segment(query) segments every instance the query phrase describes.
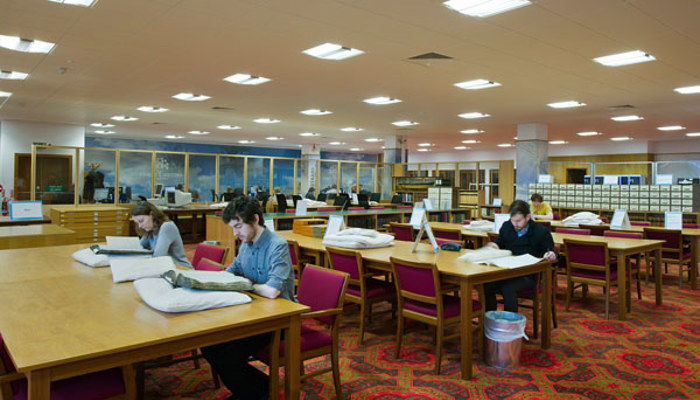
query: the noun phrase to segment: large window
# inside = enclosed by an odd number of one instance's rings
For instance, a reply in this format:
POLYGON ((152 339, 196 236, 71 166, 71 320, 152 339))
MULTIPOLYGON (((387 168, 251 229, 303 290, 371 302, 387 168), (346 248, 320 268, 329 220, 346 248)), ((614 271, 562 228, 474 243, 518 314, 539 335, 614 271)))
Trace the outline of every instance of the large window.
POLYGON ((360 193, 371 193, 375 192, 375 184, 376 180, 375 171, 375 164, 360 164, 360 182, 361 188, 358 189, 360 193))
POLYGON ((287 195, 290 199, 293 194, 297 194, 294 190, 294 159, 275 159, 273 165, 273 188, 280 188, 280 192, 287 195))
POLYGON ((216 190, 216 157, 213 155, 208 155, 190 154, 189 159, 188 189, 192 195, 193 201, 198 201, 202 202, 219 200, 215 198, 216 190))
POLYGON ((320 173, 320 187, 321 185, 320 193, 338 193, 337 187, 338 167, 338 163, 334 161, 320 161, 321 168, 320 173))
POLYGON ((342 162, 340 175, 341 179, 341 186, 346 193, 350 193, 355 191, 353 190, 357 185, 357 163, 354 162, 350 163, 346 162, 342 162))
MULTIPOLYGON (((83 153, 83 171, 82 193, 83 203, 100 203, 113 202, 113 198, 109 197, 109 188, 113 189, 116 177, 116 151, 87 149, 83 153)), ((149 160, 149 173, 150 171, 150 158, 149 160)), ((150 186, 150 177, 149 179, 149 188, 150 186)))
POLYGON ((185 173, 185 155, 182 153, 156 153, 155 177, 156 185, 163 185, 163 187, 181 187, 184 191, 185 173))
MULTIPOLYGON (((127 202, 131 200, 137 200, 141 196, 148 198, 154 197, 151 191, 151 176, 152 157, 153 153, 149 152, 142 152, 120 151, 119 166, 119 187, 117 190, 120 202, 127 202)), ((181 169, 184 171, 184 163, 181 169)), ((183 163, 184 157, 182 157, 183 163)))
POLYGON ((220 156, 219 163, 219 196, 223 193, 225 193, 229 187, 233 189, 240 188, 242 189, 244 193, 250 193, 251 184, 248 184, 246 189, 244 186, 244 168, 245 158, 241 157, 220 156))
POLYGON ((247 174, 247 185, 250 187, 254 187, 256 192, 261 191, 269 193, 270 189, 270 159, 266 158, 248 157, 247 174))

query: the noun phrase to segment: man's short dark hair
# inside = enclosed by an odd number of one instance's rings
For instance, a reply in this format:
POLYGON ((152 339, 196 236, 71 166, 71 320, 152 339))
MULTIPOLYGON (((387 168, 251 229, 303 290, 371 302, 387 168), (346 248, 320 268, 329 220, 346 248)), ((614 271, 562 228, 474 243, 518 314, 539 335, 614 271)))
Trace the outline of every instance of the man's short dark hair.
POLYGON ((264 227, 264 220, 262 208, 258 200, 248 196, 240 196, 230 202, 223 212, 222 217, 224 223, 229 224, 231 220, 238 219, 247 224, 255 224, 255 215, 259 216, 258 224, 264 227))
POLYGON ((538 194, 539 193, 535 193, 531 195, 530 200, 534 202, 543 202, 543 198, 542 195, 538 194))
POLYGON ((528 203, 522 200, 515 200, 511 203, 509 211, 511 217, 517 214, 521 214, 524 216, 526 216, 530 214, 530 207, 528 203))

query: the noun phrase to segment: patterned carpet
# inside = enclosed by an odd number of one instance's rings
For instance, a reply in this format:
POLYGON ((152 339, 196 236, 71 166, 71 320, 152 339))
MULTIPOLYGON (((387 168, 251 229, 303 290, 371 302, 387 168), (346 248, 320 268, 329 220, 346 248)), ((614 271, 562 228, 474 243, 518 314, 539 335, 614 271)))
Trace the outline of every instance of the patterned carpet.
MULTIPOLYGON (((520 367, 507 370, 492 369, 482 361, 475 360, 475 377, 470 381, 459 380, 458 339, 446 342, 441 375, 433 375, 434 357, 432 331, 421 324, 409 321, 400 360, 394 358, 395 325, 387 308, 379 307, 365 335, 365 344, 358 347, 358 329, 357 306, 347 306, 343 316, 341 334, 341 379, 345 399, 391 400, 456 399, 516 399, 531 400, 554 399, 627 399, 644 400, 667 399, 700 399, 700 291, 692 292, 686 284, 683 290, 678 290, 677 271, 672 268, 664 279, 664 305, 655 306, 653 285, 642 283, 643 299, 638 301, 633 290, 632 312, 626 321, 618 321, 616 312, 611 312, 611 320, 604 320, 604 297, 600 289, 592 287, 586 300, 577 290, 569 312, 564 312, 563 297, 564 279, 560 278, 557 304, 559 328, 553 330, 552 347, 543 351, 535 339, 524 343, 520 367)), ((214 389, 207 364, 195 371, 191 362, 184 362, 170 367, 147 371, 146 397, 150 399, 225 399, 229 392, 224 388, 214 389)), ((302 382, 301 399, 335 399, 331 373, 302 382)), ((319 359, 306 368, 327 364, 327 360, 319 359)), ((611 310, 616 310, 616 293, 612 294, 611 310)), ((528 310, 520 310, 530 318, 528 310)))

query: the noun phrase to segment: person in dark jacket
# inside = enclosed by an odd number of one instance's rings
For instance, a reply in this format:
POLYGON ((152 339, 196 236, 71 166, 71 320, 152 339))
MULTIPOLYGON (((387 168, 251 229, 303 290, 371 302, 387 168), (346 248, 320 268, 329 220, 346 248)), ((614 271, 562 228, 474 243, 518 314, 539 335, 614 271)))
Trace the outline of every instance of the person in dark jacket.
MULTIPOLYGON (((529 204, 521 200, 515 200, 510 207, 510 220, 505 222, 501 227, 497 239, 487 245, 496 248, 510 250, 513 255, 528 254, 549 261, 557 260, 558 256, 554 250, 554 243, 550 231, 543 225, 531 219, 529 204)), ((535 285, 537 275, 533 274, 484 284, 485 302, 485 311, 495 310, 497 306, 496 297, 496 292, 500 292, 503 298, 505 311, 518 312, 517 292, 535 285)))

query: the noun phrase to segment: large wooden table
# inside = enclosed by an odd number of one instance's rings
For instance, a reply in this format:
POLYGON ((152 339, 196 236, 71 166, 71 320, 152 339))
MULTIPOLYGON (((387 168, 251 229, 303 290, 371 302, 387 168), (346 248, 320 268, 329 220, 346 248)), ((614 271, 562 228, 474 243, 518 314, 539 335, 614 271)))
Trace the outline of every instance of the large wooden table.
POLYGON ((37 247, 71 244, 76 243, 75 231, 57 225, 49 224, 37 224, 33 225, 0 226, 0 249, 11 249, 37 247))
MULTIPOLYGON (((457 259, 465 250, 458 252, 440 251, 437 255, 429 244, 419 244, 416 253, 411 252, 412 242, 394 241, 393 246, 376 249, 360 250, 366 267, 387 271, 391 269, 390 264, 390 256, 416 261, 435 263, 441 275, 459 281, 461 293, 461 375, 462 379, 471 379, 473 375, 472 350, 473 341, 471 324, 472 318, 471 294, 474 286, 488 282, 544 272, 542 315, 542 348, 550 348, 551 342, 550 330, 551 324, 550 302, 551 298, 551 263, 543 262, 529 266, 513 269, 506 269, 480 264, 473 264, 457 259)), ((315 256, 318 262, 322 261, 325 250, 322 240, 294 233, 290 231, 277 232, 286 239, 297 240, 302 254, 315 256)))
POLYGON ((70 254, 86 245, 64 246, 0 251, 3 262, 0 268, 0 322, 0 331, 17 370, 27 376, 29 384, 29 400, 49 399, 50 381, 134 363, 191 349, 267 332, 284 329, 287 344, 286 385, 285 394, 288 399, 297 399, 299 395, 300 337, 300 316, 308 307, 281 299, 273 300, 256 298, 249 304, 191 313, 165 313, 154 310, 142 301, 131 283, 113 284, 109 268, 93 269, 71 260, 70 254))
POLYGON ((0 216, 0 226, 24 225, 45 224, 50 224, 51 220, 49 216, 45 216, 41 219, 33 220, 14 220, 7 216, 0 216))

